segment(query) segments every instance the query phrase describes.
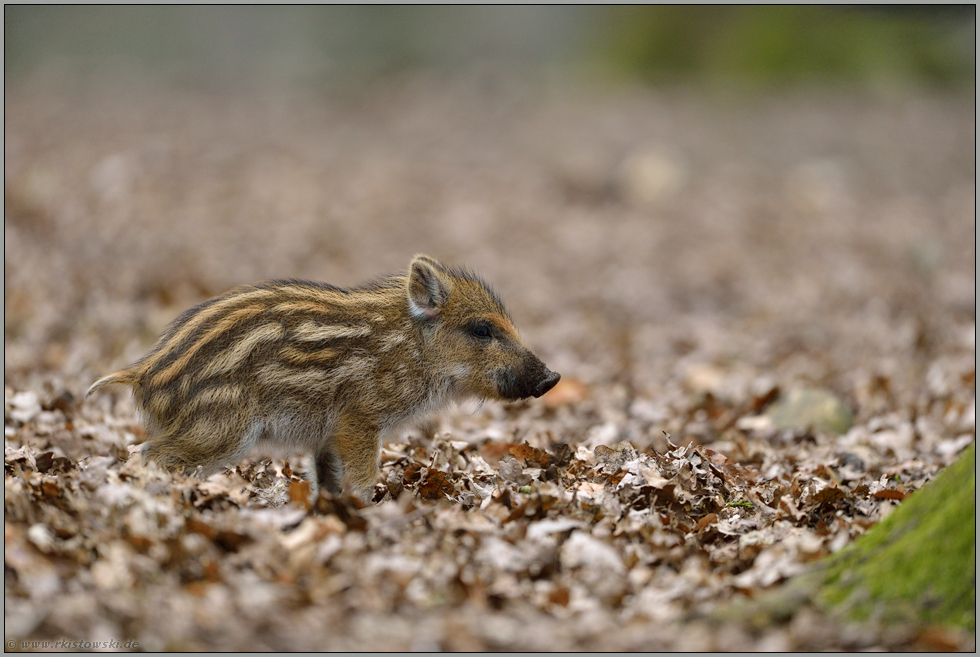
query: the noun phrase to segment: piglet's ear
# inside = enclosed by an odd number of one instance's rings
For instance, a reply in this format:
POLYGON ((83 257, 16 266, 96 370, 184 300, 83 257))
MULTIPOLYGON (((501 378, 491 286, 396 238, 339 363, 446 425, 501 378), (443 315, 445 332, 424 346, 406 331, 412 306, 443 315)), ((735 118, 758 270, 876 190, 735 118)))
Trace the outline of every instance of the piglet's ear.
POLYGON ((409 306, 412 314, 418 317, 433 318, 438 314, 448 299, 451 291, 451 283, 440 270, 441 266, 436 260, 424 255, 418 255, 411 261, 408 277, 408 294, 409 306))

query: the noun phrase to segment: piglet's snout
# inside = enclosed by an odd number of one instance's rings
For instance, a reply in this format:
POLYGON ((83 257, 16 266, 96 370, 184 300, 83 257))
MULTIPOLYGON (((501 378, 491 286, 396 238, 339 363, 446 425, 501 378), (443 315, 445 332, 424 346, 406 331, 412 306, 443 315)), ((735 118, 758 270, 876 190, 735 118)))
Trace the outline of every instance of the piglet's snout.
POLYGON ((560 379, 560 374, 557 373, 545 368, 544 376, 536 386, 533 392, 533 397, 540 397, 554 387, 560 379))

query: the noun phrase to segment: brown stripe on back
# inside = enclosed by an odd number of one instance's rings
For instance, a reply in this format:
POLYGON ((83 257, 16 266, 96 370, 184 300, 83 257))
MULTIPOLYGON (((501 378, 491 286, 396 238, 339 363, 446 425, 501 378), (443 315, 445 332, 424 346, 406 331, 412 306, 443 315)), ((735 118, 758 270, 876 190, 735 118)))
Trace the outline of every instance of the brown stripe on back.
POLYGON ((256 377, 263 386, 273 386, 277 388, 288 387, 303 389, 309 389, 321 385, 330 385, 334 383, 334 375, 332 371, 321 369, 293 369, 278 363, 270 363, 261 367, 256 373, 256 377))
POLYGON ((141 396, 143 403, 146 412, 150 414, 155 420, 159 421, 167 416, 172 400, 172 395, 164 391, 155 391, 151 394, 141 396))
POLYGON ((276 355, 279 360, 292 365, 304 365, 316 363, 316 364, 323 365, 335 359, 339 353, 337 350, 327 348, 319 349, 309 352, 303 351, 291 346, 285 346, 278 351, 276 355))
POLYGON ((164 369, 154 374, 152 380, 152 384, 158 386, 164 386, 175 376, 184 370, 188 363, 202 347, 217 337, 227 334, 232 327, 252 316, 261 313, 265 309, 260 306, 250 306, 232 311, 211 327, 187 347, 180 356, 164 369))
POLYGON ((191 398, 188 402, 181 410, 184 415, 197 412, 203 407, 210 406, 231 406, 240 402, 244 393, 240 386, 226 385, 222 385, 203 389, 191 398))
POLYGON ((316 342, 347 338, 354 338, 365 337, 371 334, 372 330, 370 326, 359 324, 350 325, 326 324, 321 324, 311 320, 307 320, 294 327, 293 334, 296 340, 303 341, 316 342))
POLYGON ((303 299, 298 300, 290 300, 286 302, 279 303, 272 307, 271 311, 277 314, 304 313, 312 313, 320 315, 330 315, 338 312, 337 307, 303 299))
POLYGON ((306 300, 324 306, 316 312, 326 312, 352 306, 362 308, 373 305, 384 304, 390 299, 393 293, 397 294, 400 288, 383 287, 375 288, 360 288, 348 290, 330 287, 326 288, 320 287, 314 284, 304 284, 300 282, 288 282, 274 288, 284 295, 292 295, 291 300, 299 301, 306 300))
POLYGON ((273 284, 272 288, 282 295, 290 295, 298 299, 309 299, 325 304, 333 304, 342 301, 347 295, 341 288, 321 287, 311 284, 307 284, 297 281, 292 281, 281 284, 273 284))
POLYGON ((275 341, 285 335, 285 328, 277 322, 268 322, 251 329, 243 336, 237 339, 233 345, 215 355, 200 373, 200 378, 206 378, 231 371, 238 367, 263 343, 275 341))
MULTIPOLYGON (((140 364, 141 368, 145 373, 151 371, 183 344, 194 332, 208 321, 214 319, 229 309, 255 301, 259 301, 277 295, 276 291, 271 289, 252 288, 244 292, 232 295, 209 304, 202 308, 173 331, 172 335, 164 336, 156 349, 144 360, 140 364)), ((257 310, 261 309, 253 306, 257 310)))

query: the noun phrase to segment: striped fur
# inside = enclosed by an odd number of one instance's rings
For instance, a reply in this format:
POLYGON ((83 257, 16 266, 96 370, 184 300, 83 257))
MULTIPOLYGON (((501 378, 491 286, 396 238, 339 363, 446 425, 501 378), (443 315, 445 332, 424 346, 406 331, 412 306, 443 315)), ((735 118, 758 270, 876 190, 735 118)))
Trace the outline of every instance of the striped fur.
POLYGON ((143 457, 166 467, 192 471, 201 465, 206 474, 245 456, 255 444, 266 443, 311 451, 315 462, 314 483, 338 493, 344 483, 364 495, 377 481, 379 448, 387 433, 464 398, 515 399, 544 394, 559 378, 525 347, 498 296, 475 275, 420 254, 412 260, 407 274, 390 276, 354 290, 299 280, 275 281, 240 287, 182 313, 167 329, 150 352, 131 367, 97 380, 87 394, 109 384, 131 385, 149 437, 142 449, 143 457))

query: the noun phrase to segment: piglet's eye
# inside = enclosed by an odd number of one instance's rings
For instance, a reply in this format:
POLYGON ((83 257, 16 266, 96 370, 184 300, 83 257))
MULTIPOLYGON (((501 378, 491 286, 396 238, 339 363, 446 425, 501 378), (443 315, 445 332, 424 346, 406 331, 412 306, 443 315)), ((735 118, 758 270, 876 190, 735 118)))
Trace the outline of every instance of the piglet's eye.
POLYGON ((470 332, 474 337, 482 339, 488 339, 492 337, 492 332, 488 323, 484 322, 473 323, 469 328, 470 332))

